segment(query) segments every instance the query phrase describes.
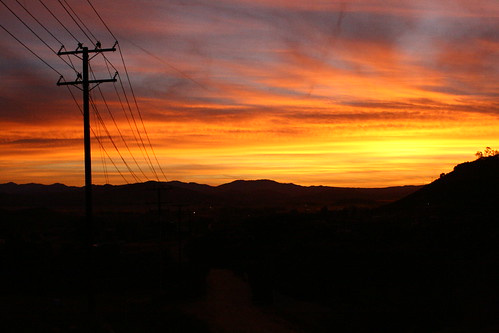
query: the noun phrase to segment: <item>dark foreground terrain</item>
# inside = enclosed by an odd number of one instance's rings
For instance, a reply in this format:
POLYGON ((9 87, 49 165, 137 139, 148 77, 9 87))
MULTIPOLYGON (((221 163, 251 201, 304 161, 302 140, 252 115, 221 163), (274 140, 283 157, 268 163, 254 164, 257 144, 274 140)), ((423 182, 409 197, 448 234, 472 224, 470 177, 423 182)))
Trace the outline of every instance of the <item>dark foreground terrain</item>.
POLYGON ((103 187, 96 195, 95 232, 93 246, 87 246, 85 238, 85 220, 78 205, 82 190, 58 185, 27 190, 11 184, 0 185, 2 204, 0 228, 0 331, 5 332, 396 332, 494 332, 499 331, 499 220, 497 210, 499 198, 499 157, 495 156, 459 165, 450 173, 424 187, 377 190, 334 190, 334 196, 328 188, 304 188, 267 181, 230 183, 222 190, 195 184, 171 183, 166 188, 150 182, 116 193, 113 187, 103 187))

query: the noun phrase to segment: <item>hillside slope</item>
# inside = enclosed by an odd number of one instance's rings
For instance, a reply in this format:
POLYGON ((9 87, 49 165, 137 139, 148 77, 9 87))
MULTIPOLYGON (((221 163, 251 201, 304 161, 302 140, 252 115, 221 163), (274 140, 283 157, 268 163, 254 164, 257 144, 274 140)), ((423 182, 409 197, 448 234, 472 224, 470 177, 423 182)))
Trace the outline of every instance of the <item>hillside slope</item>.
POLYGON ((497 208, 499 201, 499 156, 491 156, 493 157, 482 158, 475 161, 462 163, 456 166, 453 171, 447 174, 400 200, 390 205, 390 209, 401 211, 405 210, 415 212, 429 211, 434 214, 448 214, 453 215, 472 214, 492 214, 497 208))

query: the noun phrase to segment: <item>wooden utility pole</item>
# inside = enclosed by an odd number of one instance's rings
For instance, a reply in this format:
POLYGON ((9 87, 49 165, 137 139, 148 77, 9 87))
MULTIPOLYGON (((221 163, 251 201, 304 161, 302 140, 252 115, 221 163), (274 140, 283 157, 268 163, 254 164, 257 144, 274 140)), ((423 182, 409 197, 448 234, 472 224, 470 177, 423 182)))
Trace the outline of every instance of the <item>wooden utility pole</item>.
POLYGON ((116 76, 111 79, 89 80, 89 63, 90 59, 89 54, 92 53, 96 55, 99 53, 116 51, 115 44, 112 48, 104 49, 99 48, 101 43, 97 42, 95 49, 89 49, 80 43, 75 51, 66 51, 62 52, 62 47, 58 54, 59 56, 66 55, 74 55, 82 60, 82 74, 77 76, 76 80, 72 82, 61 82, 62 76, 57 83, 58 86, 69 85, 82 86, 83 96, 84 139, 85 176, 85 205, 86 227, 86 239, 89 255, 89 264, 88 271, 89 275, 88 306, 88 311, 95 314, 95 309, 94 282, 93 262, 91 253, 94 242, 93 208, 92 195, 92 181, 91 158, 90 116, 89 106, 90 90, 94 88, 101 83, 108 82, 116 82, 116 76), (96 84, 91 88, 89 85, 96 84))

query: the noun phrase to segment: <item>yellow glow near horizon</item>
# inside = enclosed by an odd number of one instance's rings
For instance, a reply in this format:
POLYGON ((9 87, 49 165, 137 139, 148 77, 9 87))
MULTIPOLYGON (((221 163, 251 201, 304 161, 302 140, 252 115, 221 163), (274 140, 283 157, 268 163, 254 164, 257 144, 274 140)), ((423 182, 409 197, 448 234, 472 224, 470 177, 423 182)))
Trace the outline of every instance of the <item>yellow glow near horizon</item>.
MULTIPOLYGON (((350 1, 214 0, 200 6, 177 6, 154 0, 144 3, 124 0, 102 11, 125 38, 121 42, 135 91, 126 97, 135 111, 135 97, 142 113, 130 118, 124 96, 117 97, 114 88, 128 90, 128 86, 101 84, 106 100, 105 104, 96 88, 92 92, 105 126, 92 117, 92 127, 100 142, 93 138, 94 183, 102 184, 107 180, 116 184, 163 177, 156 162, 160 164, 168 180, 192 181, 214 185, 239 179, 271 179, 305 185, 372 187, 428 183, 460 162, 472 160, 476 151, 499 146, 497 63, 499 44, 493 32, 497 30, 498 4, 484 0, 401 1, 363 0, 350 1), (133 12, 134 20, 122 20, 133 12), (115 118, 109 117, 107 107, 111 108, 115 118)), ((25 59, 1 38, 1 56, 0 119, 0 182, 25 182, 83 184, 82 116, 67 91, 47 86, 46 69, 25 59)), ((107 67, 98 56, 93 62, 97 74, 107 75, 107 67)), ((126 76, 119 57, 110 58, 122 77, 126 76)), ((18 32, 6 14, 0 10, 0 19, 18 32)), ((102 26, 98 36, 109 35, 102 26)), ((38 52, 45 45, 33 45, 38 52)), ((114 40, 101 41, 113 45, 114 40)))

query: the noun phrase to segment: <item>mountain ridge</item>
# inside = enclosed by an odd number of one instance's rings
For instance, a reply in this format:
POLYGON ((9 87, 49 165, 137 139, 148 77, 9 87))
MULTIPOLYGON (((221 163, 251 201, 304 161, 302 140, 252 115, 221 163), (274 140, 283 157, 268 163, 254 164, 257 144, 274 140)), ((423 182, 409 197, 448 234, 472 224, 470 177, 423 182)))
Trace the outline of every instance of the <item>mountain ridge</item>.
MULTIPOLYGON (((93 185, 95 203, 107 207, 133 207, 161 201, 166 204, 177 205, 203 205, 263 207, 295 207, 306 206, 338 208, 355 206, 373 208, 380 207, 384 209, 411 212, 429 212, 433 214, 438 211, 453 215, 466 210, 480 209, 492 212, 499 197, 499 154, 456 165, 451 173, 446 174, 426 185, 410 185, 372 188, 338 187, 320 185, 304 186, 291 183, 281 183, 270 179, 238 180, 215 186, 190 182, 173 181, 165 182, 149 181, 142 183, 119 185, 93 185)), ((0 184, 0 207, 6 208, 19 207, 81 207, 84 201, 84 187, 69 186, 59 183, 47 185, 32 183, 22 184, 10 183, 0 184)))
MULTIPOLYGON (((236 180, 232 182, 215 186, 190 182, 171 181, 165 182, 148 181, 143 183, 120 185, 93 185, 94 195, 96 204, 100 201, 112 206, 127 205, 157 201, 159 195, 166 202, 174 204, 201 204, 266 206, 298 205, 303 204, 325 206, 342 206, 346 205, 371 207, 399 199, 421 188, 421 186, 398 186, 379 188, 355 188, 322 186, 304 186, 291 183, 280 183, 266 178, 256 180, 236 180)), ((83 200, 84 187, 67 186, 59 183, 48 185, 30 183, 26 184, 9 183, 0 184, 0 207, 39 206, 80 206, 79 201, 83 200)))

